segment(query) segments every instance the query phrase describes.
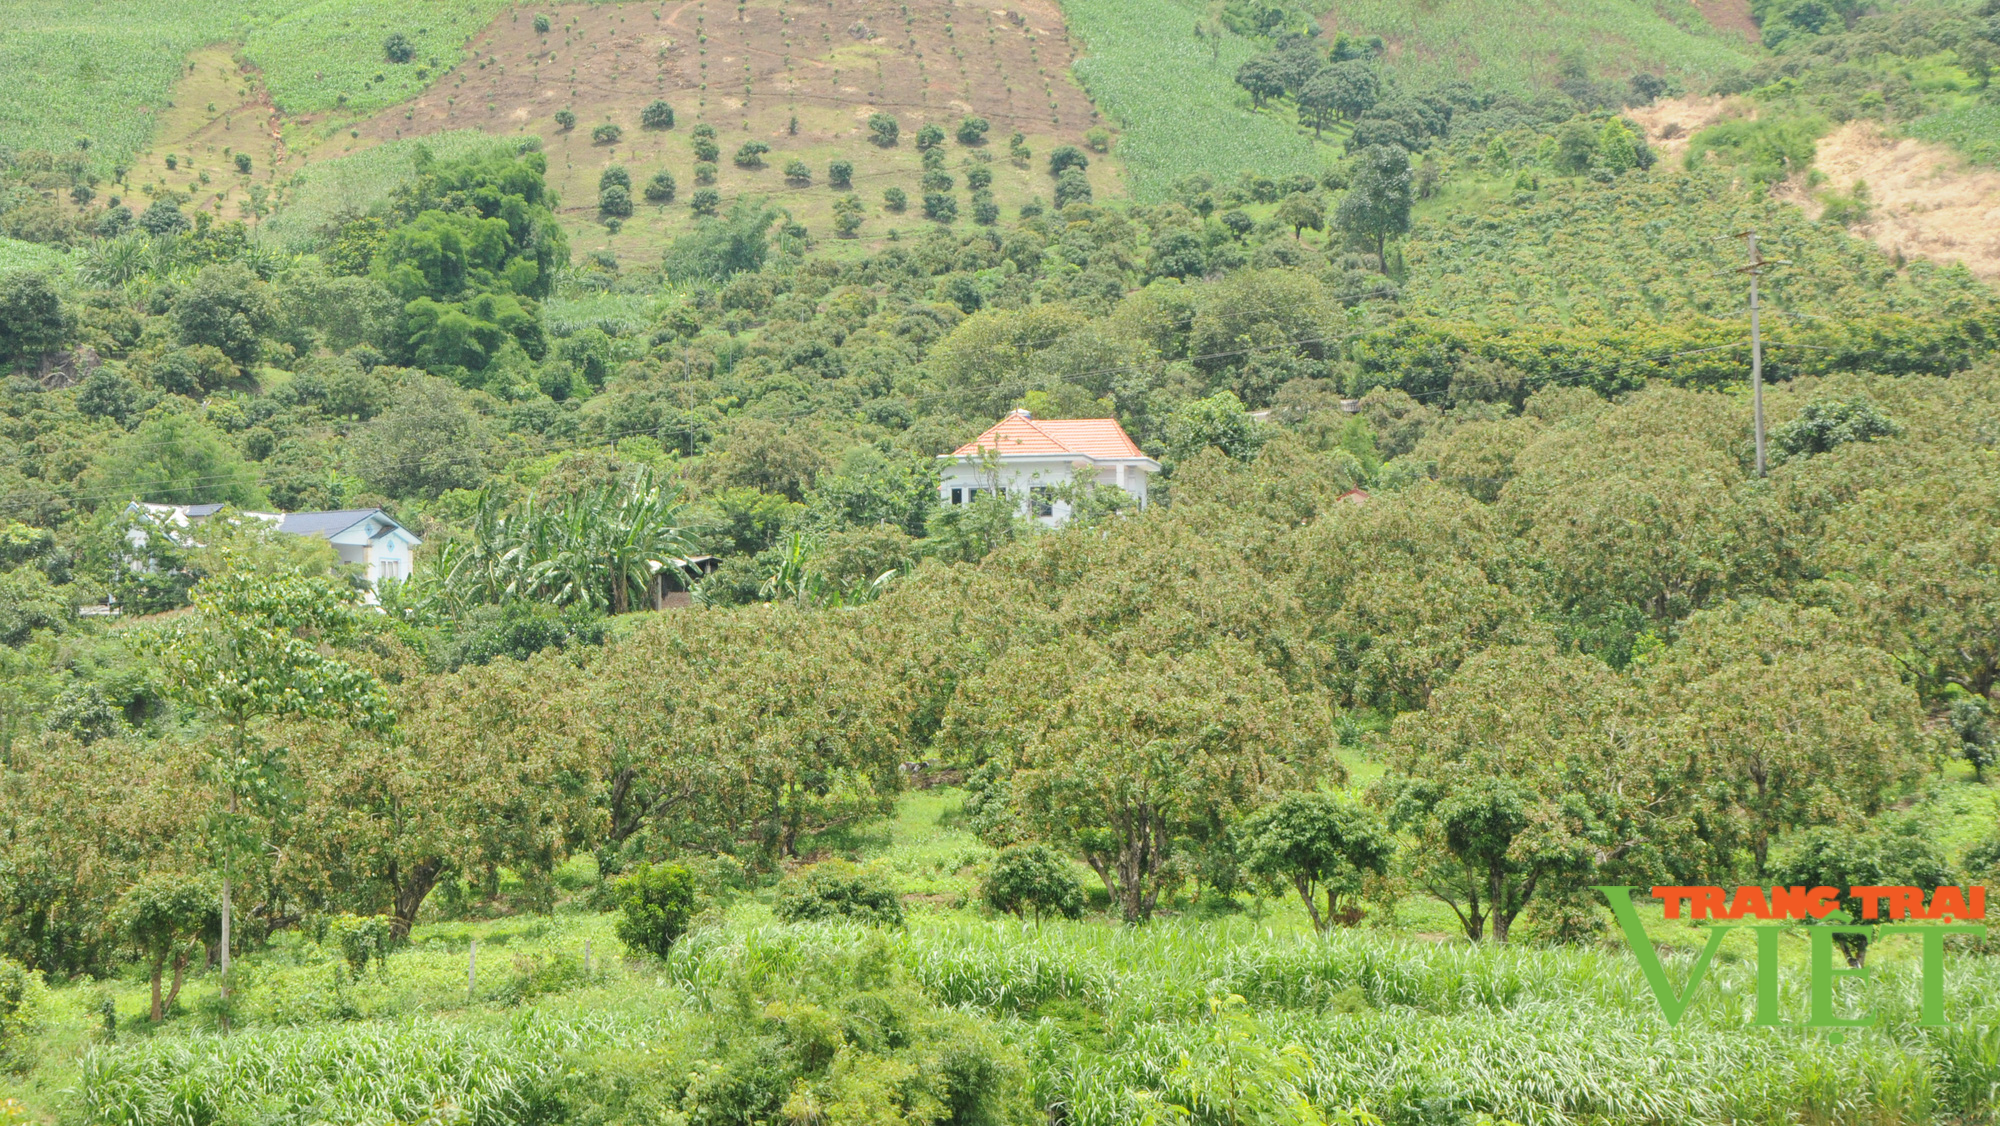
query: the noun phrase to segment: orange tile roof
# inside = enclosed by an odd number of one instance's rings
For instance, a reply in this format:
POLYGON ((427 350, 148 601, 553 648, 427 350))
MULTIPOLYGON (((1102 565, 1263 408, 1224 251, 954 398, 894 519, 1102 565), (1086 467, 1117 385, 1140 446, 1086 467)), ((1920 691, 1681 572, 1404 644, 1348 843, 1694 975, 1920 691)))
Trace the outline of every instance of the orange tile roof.
POLYGON ((1146 457, 1114 419, 1036 420, 1025 411, 1014 411, 971 442, 953 452, 953 457, 977 456, 982 449, 995 448, 1002 455, 1078 455, 1096 459, 1133 459, 1146 457))

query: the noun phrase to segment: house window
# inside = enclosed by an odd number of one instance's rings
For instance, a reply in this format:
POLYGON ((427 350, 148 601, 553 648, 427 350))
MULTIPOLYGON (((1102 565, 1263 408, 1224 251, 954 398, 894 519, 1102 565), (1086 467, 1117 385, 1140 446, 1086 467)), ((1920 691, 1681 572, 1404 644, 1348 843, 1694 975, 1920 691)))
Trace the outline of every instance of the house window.
POLYGON ((381 581, 398 581, 401 577, 401 566, 399 560, 383 560, 379 568, 381 581))
POLYGON ((1053 517, 1054 490, 1051 486, 1035 486, 1030 488, 1030 502, 1034 516, 1041 517, 1053 517))
POLYGON ((965 491, 963 488, 955 487, 951 489, 950 498, 951 505, 959 505, 965 503, 965 491))

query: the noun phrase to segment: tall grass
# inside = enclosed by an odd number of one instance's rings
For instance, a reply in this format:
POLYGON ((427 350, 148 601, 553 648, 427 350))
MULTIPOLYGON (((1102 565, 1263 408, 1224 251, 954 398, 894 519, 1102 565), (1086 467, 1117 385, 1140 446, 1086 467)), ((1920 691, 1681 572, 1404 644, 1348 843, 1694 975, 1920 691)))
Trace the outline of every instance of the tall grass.
POLYGON ((1294 123, 1275 111, 1253 112, 1233 79, 1237 67, 1261 48, 1253 41, 1225 35, 1216 56, 1211 55, 1212 40, 1196 38, 1192 31, 1207 9, 1181 0, 1062 0, 1070 30, 1082 40, 1082 54, 1073 67, 1076 76, 1099 107, 1123 128, 1117 154, 1130 172, 1132 194, 1145 202, 1162 198, 1176 178, 1198 171, 1228 179, 1245 170, 1271 176, 1315 172, 1326 160, 1294 123))
POLYGON ((61 248, 0 237, 0 275, 15 270, 47 271, 59 269, 67 263, 69 255, 61 248))

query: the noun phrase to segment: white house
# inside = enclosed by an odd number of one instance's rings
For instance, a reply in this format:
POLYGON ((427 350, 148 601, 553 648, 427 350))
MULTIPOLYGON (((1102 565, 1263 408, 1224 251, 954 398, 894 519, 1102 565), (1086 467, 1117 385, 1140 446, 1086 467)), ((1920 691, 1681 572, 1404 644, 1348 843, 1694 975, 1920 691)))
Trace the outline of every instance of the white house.
POLYGON ((1139 449, 1115 419, 1037 420, 1027 410, 1015 410, 976 439, 942 458, 940 497, 948 505, 967 504, 983 493, 1001 492, 1017 498, 1022 509, 1048 526, 1060 526, 1069 516, 1070 506, 1052 495, 1055 486, 1072 481, 1092 481, 1125 489, 1143 508, 1147 503, 1149 478, 1162 467, 1139 449))
MULTIPOLYGON (((279 532, 324 538, 333 545, 342 564, 358 564, 371 588, 380 582, 407 579, 412 573, 413 551, 423 541, 379 508, 293 513, 240 511, 239 516, 274 524, 279 532)), ((173 505, 133 502, 126 511, 146 513, 172 535, 205 521, 225 506, 217 504, 173 505)), ((144 533, 136 529, 129 535, 143 537, 144 533)), ((143 538, 133 543, 143 547, 143 538)))

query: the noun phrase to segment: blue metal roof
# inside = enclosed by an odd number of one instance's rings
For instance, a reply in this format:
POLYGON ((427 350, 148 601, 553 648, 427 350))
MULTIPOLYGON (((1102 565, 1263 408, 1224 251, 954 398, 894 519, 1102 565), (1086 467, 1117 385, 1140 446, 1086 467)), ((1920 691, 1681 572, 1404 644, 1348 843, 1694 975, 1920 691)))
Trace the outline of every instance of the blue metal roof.
POLYGON ((347 530, 376 515, 388 524, 400 528, 401 526, 379 508, 292 513, 284 514, 279 523, 279 530, 291 534, 331 537, 347 530))

